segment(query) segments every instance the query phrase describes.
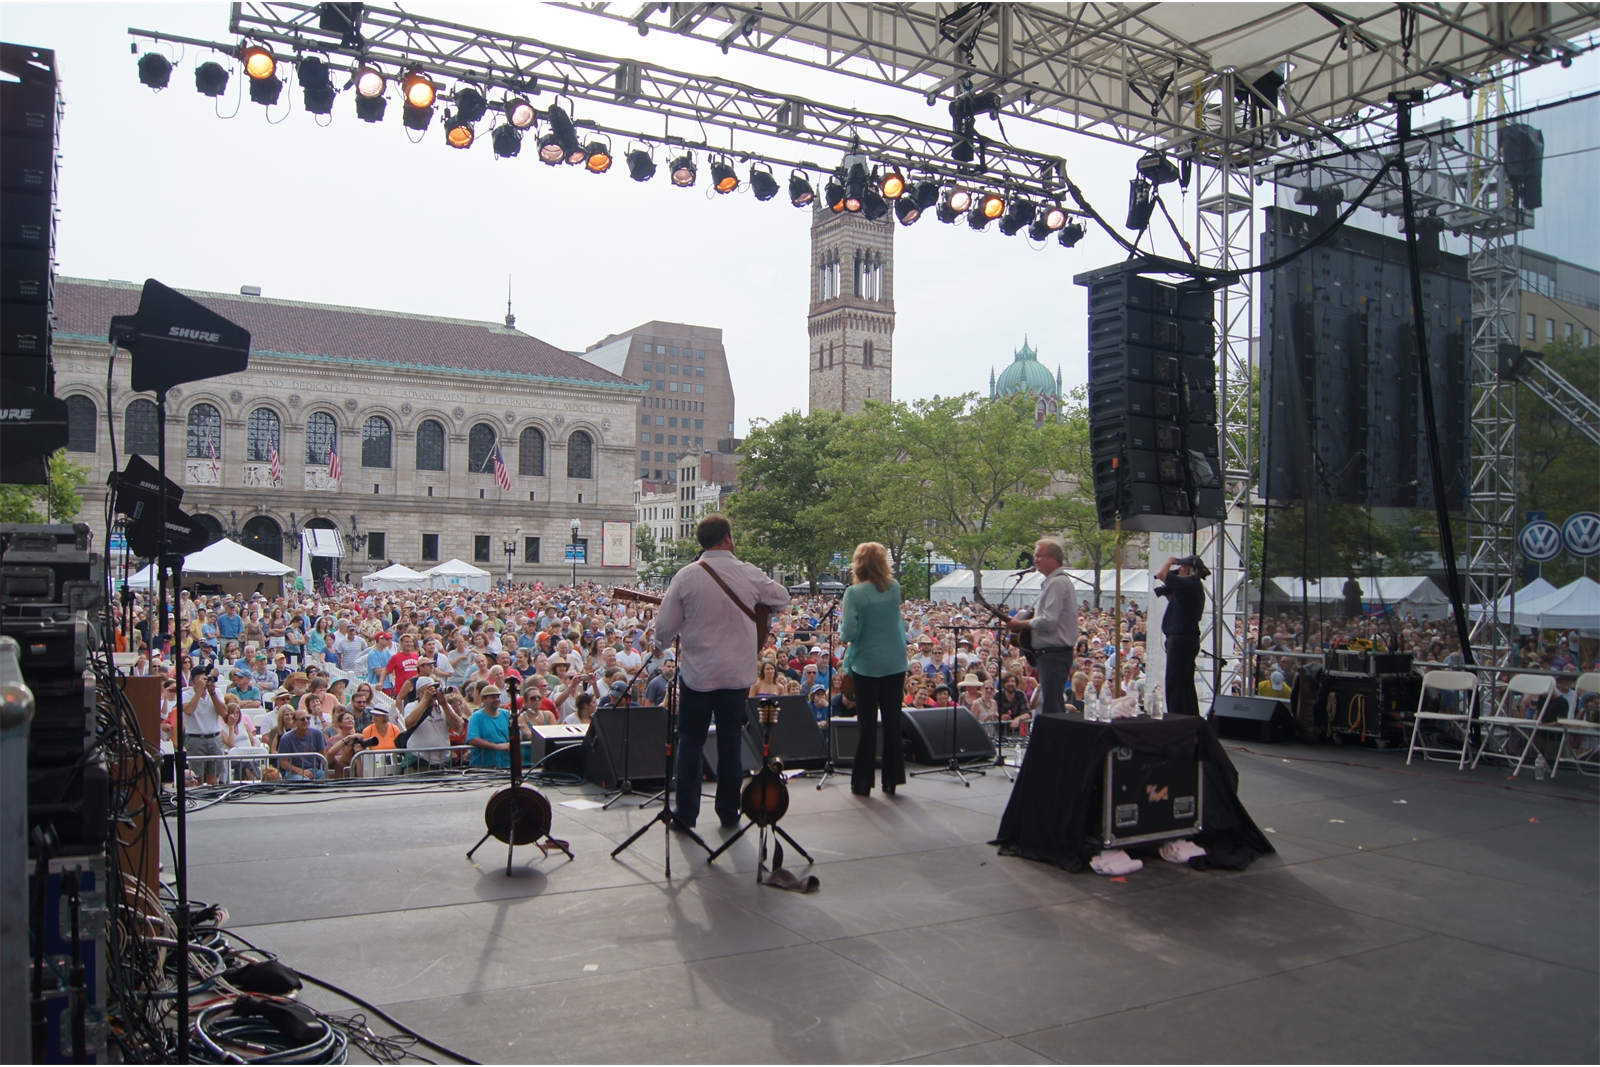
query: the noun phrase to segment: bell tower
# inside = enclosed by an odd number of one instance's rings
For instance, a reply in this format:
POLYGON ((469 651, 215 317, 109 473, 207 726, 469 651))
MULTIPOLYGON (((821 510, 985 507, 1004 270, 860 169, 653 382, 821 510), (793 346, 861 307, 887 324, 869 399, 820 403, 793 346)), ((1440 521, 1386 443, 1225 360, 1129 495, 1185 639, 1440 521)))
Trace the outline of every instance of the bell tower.
POLYGON ((809 387, 810 410, 861 411, 867 399, 888 402, 892 399, 892 338, 894 326, 893 269, 894 222, 892 212, 879 221, 869 221, 860 212, 833 211, 819 198, 814 204, 811 232, 811 286, 808 325, 810 356, 809 387))

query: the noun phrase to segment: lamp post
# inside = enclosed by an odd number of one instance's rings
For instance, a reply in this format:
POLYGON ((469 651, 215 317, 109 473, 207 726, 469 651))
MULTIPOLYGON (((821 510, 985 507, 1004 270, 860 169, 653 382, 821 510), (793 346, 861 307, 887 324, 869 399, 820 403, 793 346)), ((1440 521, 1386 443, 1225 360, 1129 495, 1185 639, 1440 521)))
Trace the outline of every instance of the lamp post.
POLYGON ((505 580, 509 585, 513 579, 513 566, 518 542, 520 541, 520 527, 515 530, 512 538, 503 542, 503 549, 507 559, 506 573, 505 580))
MULTIPOLYGON (((357 515, 352 513, 350 517, 351 521, 351 533, 348 539, 352 547, 359 556, 363 551, 368 541, 368 535, 359 532, 357 515)), ((347 563, 346 580, 350 581, 350 573, 347 563)))
POLYGON ((578 541, 581 528, 580 519, 574 518, 570 522, 571 540, 569 546, 569 554, 572 565, 572 574, 571 585, 575 590, 576 584, 576 570, 578 558, 578 541))
POLYGON ((931 540, 924 543, 927 590, 927 598, 931 603, 932 597, 932 582, 931 578, 932 560, 932 555, 934 550, 934 546, 931 540))

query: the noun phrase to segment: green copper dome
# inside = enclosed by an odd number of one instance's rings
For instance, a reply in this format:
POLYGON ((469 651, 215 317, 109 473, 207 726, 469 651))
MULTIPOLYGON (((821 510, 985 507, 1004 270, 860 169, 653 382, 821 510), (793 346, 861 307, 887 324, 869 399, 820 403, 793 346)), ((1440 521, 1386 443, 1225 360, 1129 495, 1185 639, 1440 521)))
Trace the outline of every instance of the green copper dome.
POLYGON ((992 379, 991 396, 1009 395, 1024 391, 1049 396, 1059 397, 1059 386, 1056 376, 1038 361, 1037 353, 1025 340, 1024 345, 1014 353, 1014 362, 1005 368, 996 379, 992 379))

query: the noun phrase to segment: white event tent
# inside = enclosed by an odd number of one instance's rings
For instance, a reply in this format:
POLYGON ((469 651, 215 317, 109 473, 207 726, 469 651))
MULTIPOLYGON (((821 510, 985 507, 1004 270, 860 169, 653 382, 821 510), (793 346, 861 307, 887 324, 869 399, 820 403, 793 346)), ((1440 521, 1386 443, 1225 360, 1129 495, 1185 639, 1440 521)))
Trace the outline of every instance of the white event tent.
POLYGON ((362 577, 361 584, 364 589, 384 592, 429 589, 429 580, 423 574, 401 564, 397 563, 362 577))
MULTIPOLYGON (((295 574, 295 569, 228 539, 222 539, 184 558, 182 576, 185 581, 198 578, 211 580, 231 578, 240 579, 272 578, 277 585, 284 576, 295 574)), ((129 587, 138 590, 149 590, 155 583, 153 563, 127 579, 129 587)))
MULTIPOLYGON (((1540 595, 1526 595, 1531 591, 1538 594, 1533 584, 1517 592, 1514 616, 1507 602, 1502 601, 1501 619, 1523 628, 1538 629, 1577 630, 1585 636, 1600 636, 1600 583, 1588 577, 1581 577, 1568 584, 1540 595)), ((1482 608, 1473 608, 1474 617, 1482 613, 1482 608)))
MULTIPOLYGON (((1006 607, 1027 607, 1036 603, 1044 577, 1037 572, 1029 573, 1017 583, 1014 571, 998 570, 983 570, 982 575, 984 597, 992 604, 999 606, 1003 598, 1006 607)), ((973 579, 971 570, 960 569, 952 572, 933 584, 932 597, 934 601, 950 603, 973 598, 973 579)), ((1148 600, 1150 589, 1150 571, 1142 569, 1122 569, 1122 596, 1142 603, 1148 600)), ((1095 572, 1091 569, 1067 569, 1080 605, 1091 605, 1095 572)), ((1110 609, 1115 599, 1117 577, 1115 570, 1100 571, 1102 609, 1110 609)))
POLYGON ((423 573, 422 577, 427 580, 429 587, 436 589, 455 589, 477 591, 488 591, 492 585, 490 573, 458 559, 451 559, 423 573))
MULTIPOLYGON (((1423 619, 1441 618, 1450 614, 1449 597, 1427 576, 1357 576, 1365 608, 1380 608, 1385 605, 1400 613, 1423 619)), ((1311 581, 1294 578, 1275 577, 1271 580, 1273 589, 1271 600, 1298 603, 1303 599, 1316 604, 1334 604, 1342 602, 1345 577, 1326 577, 1311 581)))

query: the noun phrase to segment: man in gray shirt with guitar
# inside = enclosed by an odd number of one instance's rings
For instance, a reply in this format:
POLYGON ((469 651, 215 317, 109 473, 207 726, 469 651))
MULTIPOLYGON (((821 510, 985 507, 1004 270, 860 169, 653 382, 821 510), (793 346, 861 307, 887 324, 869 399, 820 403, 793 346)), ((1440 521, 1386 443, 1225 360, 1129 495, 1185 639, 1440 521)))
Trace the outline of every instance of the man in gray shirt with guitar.
POLYGON ((681 652, 677 667, 680 679, 676 764, 676 821, 693 829, 699 816, 704 743, 713 718, 717 724, 718 768, 715 809, 725 829, 739 825, 741 750, 746 698, 757 672, 757 655, 765 642, 770 612, 788 607, 787 590, 756 567, 735 557, 730 523, 724 515, 712 514, 701 520, 695 534, 703 550, 700 559, 676 573, 656 615, 657 640, 664 645, 681 638, 681 652))
POLYGON ((1030 631, 1042 695, 1041 714, 1065 714, 1064 692, 1071 677, 1078 632, 1078 614, 1076 596, 1069 576, 1064 569, 1064 548, 1059 540, 1047 538, 1037 542, 1034 554, 1035 567, 1045 578, 1031 617, 1007 620, 1007 627, 1014 631, 1030 631))

